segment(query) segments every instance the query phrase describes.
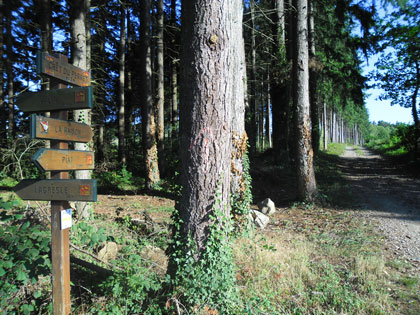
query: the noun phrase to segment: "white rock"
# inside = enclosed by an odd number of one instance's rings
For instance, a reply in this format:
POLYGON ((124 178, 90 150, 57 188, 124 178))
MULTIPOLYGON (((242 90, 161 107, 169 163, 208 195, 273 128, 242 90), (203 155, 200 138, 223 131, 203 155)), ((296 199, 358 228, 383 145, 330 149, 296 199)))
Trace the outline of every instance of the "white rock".
POLYGON ((249 219, 259 228, 264 229, 267 225, 269 222, 269 217, 262 213, 258 211, 254 210, 250 210, 249 219))
POLYGON ((118 245, 114 242, 107 242, 104 247, 100 250, 98 254, 98 258, 106 262, 108 262, 116 258, 118 254, 118 245))
POLYGON ((273 201, 269 198, 264 199, 266 200, 261 201, 258 205, 259 210, 264 214, 266 215, 270 215, 275 213, 276 211, 275 205, 273 201))

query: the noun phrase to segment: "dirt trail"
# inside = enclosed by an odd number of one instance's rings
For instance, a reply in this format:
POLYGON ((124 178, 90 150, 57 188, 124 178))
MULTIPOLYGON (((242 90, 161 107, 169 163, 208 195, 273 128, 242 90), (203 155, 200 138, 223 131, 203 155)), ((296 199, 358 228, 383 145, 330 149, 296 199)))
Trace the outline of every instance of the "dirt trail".
POLYGON ((351 147, 347 147, 345 152, 342 156, 341 171, 350 184, 355 197, 356 206, 362 209, 360 213, 378 222, 379 227, 384 233, 388 241, 388 247, 396 254, 403 257, 420 271, 420 180, 412 178, 402 169, 397 167, 389 160, 364 149, 357 151, 351 147))

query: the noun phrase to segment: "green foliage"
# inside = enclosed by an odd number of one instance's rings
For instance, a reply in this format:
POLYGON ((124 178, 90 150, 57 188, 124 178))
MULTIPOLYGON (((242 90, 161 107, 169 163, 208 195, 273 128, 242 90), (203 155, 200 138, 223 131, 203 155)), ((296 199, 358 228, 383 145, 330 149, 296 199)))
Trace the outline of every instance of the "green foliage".
POLYGON ((394 125, 380 122, 378 125, 373 124, 370 128, 370 134, 367 138, 366 146, 380 152, 385 155, 396 156, 410 153, 414 154, 415 148, 415 128, 413 125, 399 124, 394 125))
POLYGON ((238 301, 238 293, 236 285, 235 272, 233 260, 232 245, 230 236, 231 234, 232 220, 225 215, 219 208, 217 202, 210 217, 211 222, 205 248, 202 253, 198 253, 195 243, 190 236, 185 237, 181 235, 181 226, 182 222, 177 211, 174 212, 174 235, 170 245, 172 252, 170 257, 175 271, 171 279, 168 280, 174 291, 174 295, 189 311, 198 312, 205 310, 217 310, 225 314, 236 314, 235 309, 238 301))
POLYGON ((14 178, 9 177, 5 172, 0 172, 0 187, 6 187, 11 188, 18 184, 18 180, 17 182, 14 178))
POLYGON ((343 154, 345 152, 346 148, 346 144, 340 143, 332 143, 328 145, 327 154, 332 155, 339 156, 343 154))
POLYGON ((124 164, 121 169, 115 171, 101 172, 95 175, 98 181, 98 186, 102 189, 108 191, 112 191, 125 190, 130 187, 134 185, 134 181, 133 176, 131 172, 127 170, 124 164))
POLYGON ((83 222, 79 222, 72 226, 71 241, 76 245, 81 245, 88 246, 95 250, 104 242, 107 240, 106 230, 102 228, 98 228, 90 223, 83 222))
MULTIPOLYGON (((50 280, 42 281, 46 278, 49 278, 51 271, 51 263, 49 258, 50 246, 50 233, 37 224, 31 222, 22 209, 15 209, 7 213, 4 211, 0 213, 0 276, 2 280, 0 282, 0 312, 7 314, 31 314, 35 309, 43 313, 47 311, 48 305, 45 298, 51 293, 50 280)), ((3 201, 0 207, 4 206, 3 201)))
POLYGON ((133 244, 121 254, 124 259, 120 259, 118 265, 122 271, 118 271, 104 281, 99 285, 107 299, 105 305, 94 306, 88 311, 91 314, 161 314, 155 305, 148 303, 150 292, 157 291, 161 288, 161 284, 156 274, 150 272, 143 259, 138 255, 139 247, 133 244))

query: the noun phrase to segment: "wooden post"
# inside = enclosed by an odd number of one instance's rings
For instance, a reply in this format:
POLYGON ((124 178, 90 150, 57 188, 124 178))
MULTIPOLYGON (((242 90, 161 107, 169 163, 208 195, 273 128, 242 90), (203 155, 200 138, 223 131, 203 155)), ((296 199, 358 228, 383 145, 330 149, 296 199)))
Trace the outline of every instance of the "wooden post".
MULTIPOLYGON (((69 244, 69 229, 61 230, 61 211, 70 208, 68 201, 51 201, 51 236, 52 258, 52 274, 53 296, 53 315, 69 315, 71 310, 70 291, 70 267, 69 244)), ((66 120, 68 119, 68 110, 63 111, 51 111, 51 118, 66 120)), ((68 149, 68 143, 54 140, 51 140, 51 149, 68 149)), ((51 179, 69 179, 68 172, 51 172, 51 179)), ((56 89, 67 88, 66 84, 61 84, 58 80, 52 78, 50 82, 51 89, 56 89)), ((60 54, 59 59, 67 63, 67 57, 60 54)))

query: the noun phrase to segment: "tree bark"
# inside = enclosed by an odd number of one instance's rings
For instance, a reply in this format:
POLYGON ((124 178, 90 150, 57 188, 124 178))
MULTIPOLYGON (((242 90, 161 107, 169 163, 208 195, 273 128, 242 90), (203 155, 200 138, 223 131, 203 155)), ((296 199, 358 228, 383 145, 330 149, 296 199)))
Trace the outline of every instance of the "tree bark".
POLYGON ((125 123, 125 68, 126 46, 126 10, 125 6, 121 2, 120 7, 120 29, 119 56, 119 79, 118 102, 119 107, 118 112, 118 153, 119 161, 122 165, 126 165, 126 146, 125 123))
MULTIPOLYGON (((87 0, 75 0, 71 2, 71 23, 72 55, 72 64, 82 69, 89 70, 90 67, 87 62, 88 59, 87 54, 87 48, 86 23, 87 15, 90 11, 87 0)), ((93 203, 81 202, 76 202, 76 210, 81 218, 89 219, 93 213, 93 203)), ((91 109, 84 109, 82 110, 73 110, 73 116, 75 121, 91 125, 91 109)), ((75 171, 75 175, 77 179, 90 179, 93 171, 86 170, 81 171, 75 171)), ((84 151, 92 149, 92 143, 81 143, 75 142, 75 149, 84 151)))
POLYGON ((294 65, 296 84, 296 88, 294 100, 296 111, 295 123, 296 141, 296 164, 298 187, 298 198, 302 201, 315 201, 317 196, 317 190, 313 162, 313 155, 311 131, 309 92, 309 72, 308 31, 307 16, 308 4, 307 0, 297 0, 296 48, 296 55, 294 65))
POLYGON ((157 111, 158 115, 157 124, 158 149, 159 157, 159 168, 163 174, 164 162, 164 132, 165 128, 164 123, 164 15, 163 0, 158 0, 157 3, 157 111))
POLYGON ((231 53, 232 36, 230 25, 231 0, 217 1, 196 0, 183 2, 182 13, 182 40, 180 101, 182 105, 180 109, 181 136, 180 140, 181 180, 183 191, 180 203, 180 215, 182 220, 181 233, 186 237, 190 237, 196 246, 198 254, 195 258, 199 259, 206 246, 210 225, 212 221, 210 217, 217 210, 222 211, 227 218, 230 214, 230 179, 232 147, 231 142, 232 114, 232 90, 231 53))
POLYGON ((142 117, 143 139, 144 160, 146 175, 146 185, 149 190, 160 181, 160 174, 158 164, 158 154, 156 140, 156 130, 155 115, 153 106, 152 87, 152 63, 151 56, 150 33, 150 25, 151 21, 150 12, 151 5, 150 0, 141 1, 141 16, 140 35, 142 42, 141 46, 142 56, 142 67, 141 71, 142 79, 142 117))
POLYGON ((309 40, 309 46, 310 70, 309 76, 310 80, 309 84, 311 116, 312 128, 312 140, 314 153, 315 155, 319 152, 320 140, 319 115, 319 107, 317 101, 317 89, 318 73, 316 57, 315 30, 314 13, 313 0, 308 0, 309 8, 308 16, 309 40))
POLYGON ((238 222, 242 221, 244 215, 248 213, 250 202, 250 198, 247 176, 248 176, 245 161, 247 150, 247 135, 245 129, 245 102, 246 80, 246 72, 245 49, 242 28, 243 12, 241 0, 234 0, 232 3, 233 16, 231 49, 232 65, 232 72, 231 76, 232 84, 232 145, 230 186, 232 205, 232 213, 238 222))

